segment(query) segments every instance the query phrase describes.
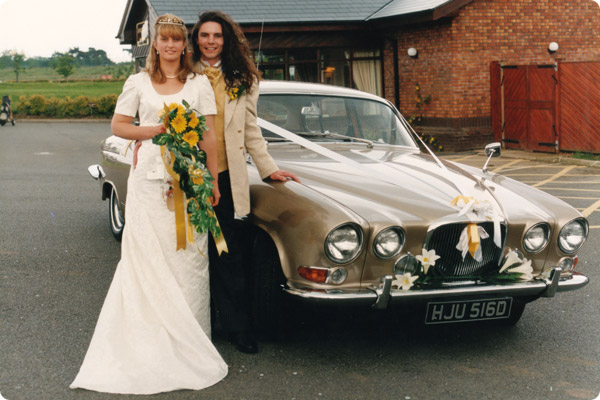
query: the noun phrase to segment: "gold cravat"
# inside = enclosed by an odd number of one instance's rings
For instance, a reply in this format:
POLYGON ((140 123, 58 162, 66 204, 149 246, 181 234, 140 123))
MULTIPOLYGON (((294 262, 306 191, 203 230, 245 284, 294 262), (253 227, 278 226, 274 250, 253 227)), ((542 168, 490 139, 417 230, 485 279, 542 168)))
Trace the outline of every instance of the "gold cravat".
POLYGON ((205 67, 201 73, 205 74, 212 84, 217 81, 220 77, 222 73, 220 69, 215 67, 205 67))

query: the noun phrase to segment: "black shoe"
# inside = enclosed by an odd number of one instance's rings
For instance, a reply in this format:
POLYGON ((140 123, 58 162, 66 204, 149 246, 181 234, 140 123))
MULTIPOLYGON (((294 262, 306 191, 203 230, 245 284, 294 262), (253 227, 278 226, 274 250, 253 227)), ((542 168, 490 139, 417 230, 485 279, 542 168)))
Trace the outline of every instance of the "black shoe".
POLYGON ((257 343, 253 336, 250 332, 246 331, 242 331, 229 334, 229 341, 236 346, 236 349, 241 352, 249 354, 254 354, 258 352, 258 348, 257 343))

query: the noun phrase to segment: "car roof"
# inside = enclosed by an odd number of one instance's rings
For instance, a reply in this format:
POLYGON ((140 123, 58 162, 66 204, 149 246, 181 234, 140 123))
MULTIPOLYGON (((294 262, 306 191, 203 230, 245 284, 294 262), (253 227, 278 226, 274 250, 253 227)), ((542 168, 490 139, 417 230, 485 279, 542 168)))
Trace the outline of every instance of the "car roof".
POLYGON ((388 103, 385 99, 375 95, 357 90, 338 86, 323 84, 289 81, 269 80, 264 80, 260 82, 260 94, 293 94, 320 95, 350 97, 368 99, 388 103))

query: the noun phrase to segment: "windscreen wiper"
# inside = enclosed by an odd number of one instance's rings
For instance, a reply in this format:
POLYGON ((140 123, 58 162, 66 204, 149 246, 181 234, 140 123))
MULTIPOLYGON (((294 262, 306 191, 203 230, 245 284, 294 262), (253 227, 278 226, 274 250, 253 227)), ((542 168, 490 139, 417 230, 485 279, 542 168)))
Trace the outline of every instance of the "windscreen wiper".
POLYGON ((373 147, 373 142, 367 139, 343 135, 338 133, 333 133, 328 131, 322 132, 324 133, 318 132, 297 132, 298 135, 304 137, 312 137, 333 138, 343 140, 349 140, 368 144, 367 145, 369 149, 373 147))

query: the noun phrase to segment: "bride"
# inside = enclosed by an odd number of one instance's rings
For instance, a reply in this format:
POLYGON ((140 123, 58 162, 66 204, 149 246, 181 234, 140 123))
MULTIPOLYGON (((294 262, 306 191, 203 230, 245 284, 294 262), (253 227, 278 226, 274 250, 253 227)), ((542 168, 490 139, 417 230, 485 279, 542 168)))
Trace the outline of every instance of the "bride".
MULTIPOLYGON (((162 161, 160 147, 152 143, 152 137, 165 132, 165 126, 158 124, 159 112, 165 104, 188 102, 192 108, 205 115, 208 128, 198 146, 207 154, 207 167, 213 176, 217 175, 216 145, 212 119, 216 111, 212 87, 206 77, 192 73, 185 50, 187 45, 187 31, 183 21, 174 15, 164 14, 156 20, 152 47, 145 70, 128 78, 118 99, 111 126, 115 135, 137 141, 133 164, 129 175, 126 208, 127 221, 122 238, 121 257, 98 320, 93 337, 81 368, 71 387, 111 393, 136 394, 150 394, 181 389, 201 389, 217 383, 227 375, 228 367, 210 341, 209 283, 207 251, 207 234, 199 235, 194 231, 194 243, 188 243, 185 249, 177 250, 175 217, 166 204, 169 176, 162 161), (139 114, 139 126, 132 125, 132 119, 139 114)), ((214 180, 212 205, 219 204, 219 190, 214 180)))

